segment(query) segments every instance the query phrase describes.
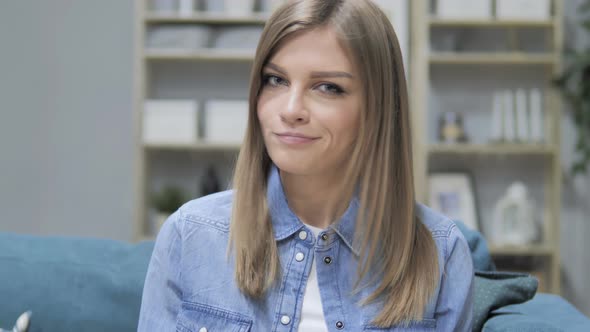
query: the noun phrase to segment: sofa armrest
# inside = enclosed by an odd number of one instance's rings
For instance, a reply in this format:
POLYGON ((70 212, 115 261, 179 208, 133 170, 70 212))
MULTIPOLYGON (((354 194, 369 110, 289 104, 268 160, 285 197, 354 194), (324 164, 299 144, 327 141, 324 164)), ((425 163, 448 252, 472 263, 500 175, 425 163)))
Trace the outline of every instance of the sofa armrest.
POLYGON ((590 330, 590 320, 580 312, 571 304, 561 297, 553 294, 538 293, 529 301, 520 304, 510 305, 500 308, 492 312, 489 318, 483 326, 483 331, 491 332, 510 331, 515 331, 556 332, 560 331, 575 332, 579 331, 584 332, 590 330))

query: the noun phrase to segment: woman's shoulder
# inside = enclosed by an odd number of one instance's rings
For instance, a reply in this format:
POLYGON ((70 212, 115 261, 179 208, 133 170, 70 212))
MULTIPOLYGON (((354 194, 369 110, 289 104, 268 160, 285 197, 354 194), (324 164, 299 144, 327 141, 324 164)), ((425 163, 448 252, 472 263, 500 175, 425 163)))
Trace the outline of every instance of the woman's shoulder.
MULTIPOLYGON (((198 198, 187 202, 180 207, 176 213, 177 215, 177 221, 182 224, 198 224, 212 227, 225 232, 229 231, 229 226, 233 201, 233 190, 227 190, 198 198)), ((182 225, 183 229, 187 225, 182 225)))
POLYGON ((446 216, 420 203, 416 203, 416 215, 420 222, 426 226, 430 231, 434 237, 449 236, 453 229, 456 228, 456 224, 452 220, 446 216))
POLYGON ((457 246, 469 250, 466 239, 456 224, 448 217, 422 204, 418 203, 416 207, 416 214, 421 223, 425 225, 427 229, 431 232, 432 236, 437 244, 438 249, 443 252, 443 257, 447 258, 451 251, 457 246))

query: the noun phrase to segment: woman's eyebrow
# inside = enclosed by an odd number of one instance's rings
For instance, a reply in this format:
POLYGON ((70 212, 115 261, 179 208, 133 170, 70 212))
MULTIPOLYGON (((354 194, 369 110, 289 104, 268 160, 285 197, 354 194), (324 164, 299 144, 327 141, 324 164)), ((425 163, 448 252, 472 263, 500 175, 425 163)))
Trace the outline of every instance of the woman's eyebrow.
POLYGON ((329 77, 327 78, 340 77, 348 78, 352 79, 353 75, 347 72, 337 71, 315 71, 311 73, 310 77, 313 78, 324 78, 329 77))
MULTIPOLYGON (((311 78, 334 78, 341 77, 353 79, 353 75, 347 72, 341 71, 313 71, 310 75, 311 78)), ((278 72, 283 75, 287 76, 287 71, 285 70, 281 67, 273 63, 269 62, 264 66, 270 68, 278 72)))
POLYGON ((270 62, 269 62, 263 67, 268 67, 280 73, 281 74, 286 76, 286 70, 285 70, 279 66, 270 62))

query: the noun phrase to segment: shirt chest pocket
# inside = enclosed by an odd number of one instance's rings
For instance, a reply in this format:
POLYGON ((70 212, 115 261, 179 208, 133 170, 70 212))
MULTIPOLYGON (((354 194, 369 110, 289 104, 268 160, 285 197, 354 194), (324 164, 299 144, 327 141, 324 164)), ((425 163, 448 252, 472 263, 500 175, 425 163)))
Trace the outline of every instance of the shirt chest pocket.
POLYGON ((196 303, 190 303, 184 302, 177 319, 176 332, 251 332, 252 320, 245 316, 223 309, 196 303))
POLYGON ((383 328, 371 325, 366 325, 363 331, 370 332, 429 332, 436 331, 436 319, 424 319, 420 321, 413 321, 406 325, 397 325, 386 328, 383 328))

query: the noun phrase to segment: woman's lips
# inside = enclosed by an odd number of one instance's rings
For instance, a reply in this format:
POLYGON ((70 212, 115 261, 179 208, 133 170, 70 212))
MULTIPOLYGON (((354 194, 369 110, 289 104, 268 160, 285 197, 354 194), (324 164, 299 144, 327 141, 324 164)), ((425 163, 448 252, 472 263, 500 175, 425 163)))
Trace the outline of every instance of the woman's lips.
POLYGON ((302 145, 310 143, 319 138, 315 137, 311 137, 300 134, 294 133, 275 133, 279 141, 285 144, 290 145, 302 145))

